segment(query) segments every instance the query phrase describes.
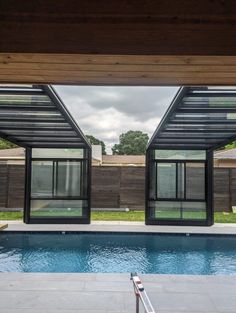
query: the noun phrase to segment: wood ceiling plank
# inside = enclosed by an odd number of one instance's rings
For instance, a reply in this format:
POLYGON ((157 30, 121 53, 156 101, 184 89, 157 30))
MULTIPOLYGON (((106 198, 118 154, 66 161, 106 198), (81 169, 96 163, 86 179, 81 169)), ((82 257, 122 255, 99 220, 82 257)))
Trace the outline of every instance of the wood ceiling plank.
POLYGON ((73 85, 116 85, 139 86, 169 86, 192 85, 236 85, 236 77, 229 77, 223 78, 212 75, 211 77, 186 77, 182 78, 169 75, 169 77, 150 78, 134 77, 136 78, 122 77, 110 78, 104 77, 89 77, 85 78, 77 76, 78 77, 73 77, 67 76, 63 77, 53 76, 49 76, 11 75, 0 75, 0 83, 21 83, 50 84, 73 85))
POLYGON ((43 63, 48 64, 86 64, 125 65, 125 64, 132 65, 151 65, 155 64, 168 65, 230 65, 236 65, 236 56, 189 56, 185 55, 183 56, 173 55, 175 56, 161 55, 157 56, 151 55, 103 55, 81 54, 57 54, 55 53, 51 54, 29 53, 0 53, 0 63, 8 64, 13 63, 31 63, 38 64, 43 63))
POLYGON ((4 73, 8 72, 10 74, 18 73, 19 71, 23 71, 28 74, 32 73, 36 71, 40 74, 50 72, 58 72, 59 75, 65 71, 69 73, 78 72, 105 72, 109 73, 122 72, 126 72, 141 73, 146 74, 155 72, 160 73, 164 72, 193 73, 197 72, 206 73, 221 73, 236 72, 236 65, 184 65, 176 64, 178 65, 169 64, 171 65, 153 64, 89 64, 77 64, 43 63, 2 63, 0 60, 0 70, 4 73))
MULTIPOLYGON (((198 71, 190 72, 185 71, 181 72, 178 71, 174 72, 169 72, 163 71, 151 72, 127 71, 121 72, 123 71, 115 71, 111 72, 103 71, 69 71, 63 70, 65 71, 47 70, 28 70, 20 69, 22 70, 14 69, 11 70, 7 69, 1 69, 0 75, 17 76, 22 75, 36 77, 42 76, 43 77, 57 77, 62 79, 66 77, 82 79, 84 78, 101 77, 109 79, 116 78, 140 78, 144 79, 149 78, 166 78, 170 77, 182 79, 180 78, 188 78, 191 80, 192 78, 205 79, 216 77, 216 72, 202 72, 204 71, 196 72, 198 71)), ((236 72, 219 72, 218 75, 222 80, 226 78, 236 78, 236 72)))

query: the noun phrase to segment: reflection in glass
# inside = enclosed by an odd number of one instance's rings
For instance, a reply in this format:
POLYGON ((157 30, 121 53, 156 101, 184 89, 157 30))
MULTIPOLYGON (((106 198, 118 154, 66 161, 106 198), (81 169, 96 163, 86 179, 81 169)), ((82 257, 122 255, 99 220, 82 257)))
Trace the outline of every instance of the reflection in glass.
POLYGON ((187 162, 186 165, 186 199, 195 199, 204 200, 205 198, 205 164, 203 163, 193 163, 187 162))
POLYGON ((174 163, 157 163, 157 197, 160 198, 175 198, 176 196, 176 164, 174 163))
POLYGON ((163 159, 182 160, 205 160, 206 158, 206 151, 204 150, 155 150, 155 159, 163 159))
POLYGON ((155 218, 176 219, 180 219, 181 217, 181 203, 176 201, 177 202, 171 201, 156 201, 155 204, 155 218))
POLYGON ((48 161, 44 160, 46 161, 33 161, 32 163, 32 167, 31 172, 32 170, 31 183, 31 196, 34 197, 52 197, 53 193, 53 163, 52 161, 48 161))
POLYGON ((38 158, 33 158, 31 162, 31 207, 30 216, 36 218, 65 218, 82 217, 84 218, 88 216, 88 161, 82 158, 85 155, 83 149, 59 149, 32 149, 33 155, 38 158))
POLYGON ((204 202, 182 202, 182 213, 183 219, 206 219, 206 203, 204 202))
POLYGON ((36 148, 32 150, 32 158, 47 158, 45 159, 52 158, 58 158, 73 159, 83 158, 84 156, 84 149, 74 149, 64 148, 66 149, 49 148, 45 149, 41 148, 36 148))
POLYGON ((178 179, 177 184, 177 197, 178 199, 182 199, 184 198, 185 190, 185 164, 183 163, 178 163, 177 166, 178 170, 177 175, 178 179))
POLYGON ((82 217, 83 215, 83 210, 87 205, 87 201, 79 200, 69 200, 71 199, 57 200, 53 199, 41 200, 37 199, 39 200, 31 200, 31 216, 34 217, 82 217))
POLYGON ((56 183, 54 185, 55 191, 55 195, 58 196, 80 196, 81 194, 81 162, 74 161, 70 161, 66 160, 68 161, 57 162, 56 165, 56 170, 54 171, 55 179, 56 183))

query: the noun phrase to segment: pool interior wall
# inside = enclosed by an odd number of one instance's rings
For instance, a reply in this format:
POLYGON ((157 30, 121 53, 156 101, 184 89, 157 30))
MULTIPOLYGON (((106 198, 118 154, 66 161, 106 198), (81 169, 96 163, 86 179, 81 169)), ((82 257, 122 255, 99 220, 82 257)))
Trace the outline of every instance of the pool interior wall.
POLYGON ((0 233, 0 272, 45 272, 110 273, 126 273, 135 271, 140 273, 171 274, 214 275, 221 274, 231 275, 236 274, 236 235, 164 234, 123 233, 101 232, 13 232, 9 231, 0 233))

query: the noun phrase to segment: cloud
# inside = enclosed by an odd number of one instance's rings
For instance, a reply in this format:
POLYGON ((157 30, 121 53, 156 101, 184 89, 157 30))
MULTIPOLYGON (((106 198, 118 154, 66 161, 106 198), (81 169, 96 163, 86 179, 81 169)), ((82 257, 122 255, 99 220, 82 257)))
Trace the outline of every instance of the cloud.
POLYGON ((104 87, 82 86, 55 86, 58 93, 74 117, 85 134, 91 134, 105 142, 108 148, 109 153, 113 145, 119 141, 120 134, 129 130, 140 130, 147 133, 150 137, 156 128, 178 89, 175 87, 104 87))

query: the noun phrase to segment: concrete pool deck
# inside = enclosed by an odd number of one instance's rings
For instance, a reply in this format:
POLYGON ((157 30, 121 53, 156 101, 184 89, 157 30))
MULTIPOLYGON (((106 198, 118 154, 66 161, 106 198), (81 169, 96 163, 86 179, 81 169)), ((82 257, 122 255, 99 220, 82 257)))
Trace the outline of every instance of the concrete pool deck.
POLYGON ((85 231, 94 232, 131 232, 154 233, 190 233, 211 234, 236 234, 236 224, 215 224, 211 227, 189 226, 173 226, 151 225, 146 225, 142 222, 124 222, 126 221, 116 222, 94 221, 90 224, 25 224, 20 221, 3 221, 8 224, 8 228, 3 231, 85 231))
MULTIPOLYGON (((58 274, 36 273, 0 273, 0 312, 3 313, 118 313, 128 313, 135 312, 135 298, 133 292, 132 282, 129 279, 129 274, 78 274, 62 273, 58 274)), ((232 276, 202 276, 180 275, 140 275, 149 296, 157 313, 236 313, 236 278, 232 276)))
MULTIPOLYGON (((63 273, 0 273, 0 313, 128 313, 135 312, 135 299, 129 274, 63 273)), ((140 276, 157 313, 236 313, 236 276, 219 275, 215 276, 183 275, 170 275, 146 274, 140 276)), ((17 221, 6 221, 9 227, 1 232, 16 231, 90 231, 125 232, 178 233, 225 234, 236 234, 236 224, 216 224, 212 227, 162 226, 146 226, 142 223, 136 222, 94 222, 89 225, 27 224, 17 221)))

